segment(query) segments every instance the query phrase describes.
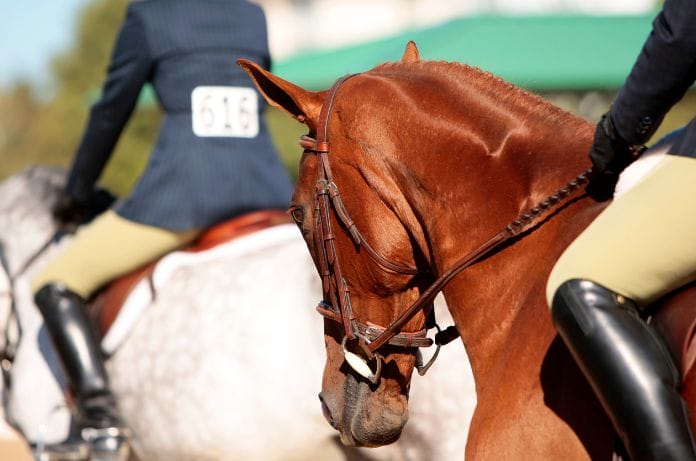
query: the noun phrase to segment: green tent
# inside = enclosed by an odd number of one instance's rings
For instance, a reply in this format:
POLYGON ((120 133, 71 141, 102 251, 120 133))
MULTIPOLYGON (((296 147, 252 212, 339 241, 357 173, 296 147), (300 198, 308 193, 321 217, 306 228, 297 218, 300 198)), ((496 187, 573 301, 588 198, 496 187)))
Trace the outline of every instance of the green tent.
POLYGON ((408 40, 414 40, 420 51, 422 59, 456 61, 479 67, 520 86, 535 90, 569 90, 616 89, 622 84, 651 29, 651 24, 654 14, 635 16, 466 16, 434 27, 408 31, 395 36, 366 43, 335 49, 303 53, 274 63, 273 72, 303 87, 316 90, 328 88, 335 79, 345 74, 365 71, 383 62, 399 60, 408 40))

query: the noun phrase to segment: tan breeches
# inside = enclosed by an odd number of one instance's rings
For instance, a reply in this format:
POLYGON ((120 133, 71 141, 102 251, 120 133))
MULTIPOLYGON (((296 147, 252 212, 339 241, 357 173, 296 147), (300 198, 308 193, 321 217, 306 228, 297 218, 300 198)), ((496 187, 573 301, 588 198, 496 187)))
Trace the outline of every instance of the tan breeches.
POLYGON ((608 206, 574 242, 564 252, 551 272, 547 285, 546 296, 550 306, 556 290, 563 282, 577 278, 590 280, 633 300, 642 307, 675 288, 696 279, 696 159, 671 155, 667 156, 635 186, 608 206))
POLYGON ((191 241, 198 235, 198 231, 178 232, 137 223, 120 217, 110 209, 90 223, 80 228, 72 241, 68 243, 56 257, 52 259, 32 281, 32 290, 35 294, 44 284, 54 282, 61 283, 86 299, 106 283, 119 276, 135 269, 191 241))

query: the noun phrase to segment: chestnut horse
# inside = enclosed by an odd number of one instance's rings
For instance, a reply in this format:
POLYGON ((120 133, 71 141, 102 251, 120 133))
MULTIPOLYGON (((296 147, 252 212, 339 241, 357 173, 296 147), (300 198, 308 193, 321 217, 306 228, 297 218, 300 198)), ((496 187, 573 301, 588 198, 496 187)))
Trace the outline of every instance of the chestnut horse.
POLYGON ((309 127, 291 208, 323 279, 325 300, 317 309, 325 315, 326 362, 320 396, 324 415, 348 445, 379 446, 397 440, 407 420, 409 384, 417 355, 412 345, 422 345, 432 283, 444 274, 450 279, 442 291, 470 359, 478 398, 466 447, 466 458, 476 460, 611 460, 617 439, 609 421, 551 324, 544 296, 547 274, 563 250, 602 209, 581 191, 594 126, 482 70, 456 63, 421 61, 416 46, 409 42, 401 62, 387 63, 338 83, 328 92, 309 92, 244 60, 239 60, 269 102, 309 127), (456 264, 467 268, 454 276, 448 271, 456 264))

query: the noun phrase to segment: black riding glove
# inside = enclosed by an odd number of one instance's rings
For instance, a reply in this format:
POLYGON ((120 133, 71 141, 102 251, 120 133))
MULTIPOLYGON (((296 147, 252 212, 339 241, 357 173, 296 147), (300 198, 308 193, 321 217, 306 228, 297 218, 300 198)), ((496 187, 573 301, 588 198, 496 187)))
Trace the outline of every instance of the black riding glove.
POLYGON ((96 189, 90 194, 86 200, 78 200, 65 191, 61 192, 52 210, 53 217, 60 227, 67 230, 76 228, 79 225, 89 221, 99 214, 107 210, 114 202, 115 198, 111 193, 104 189, 96 189))
POLYGON ((602 116, 596 127, 594 141, 589 153, 590 158, 593 165, 593 170, 586 188, 587 193, 595 200, 601 202, 612 198, 620 174, 629 164, 633 162, 645 147, 632 145, 622 139, 615 128, 609 112, 602 116))

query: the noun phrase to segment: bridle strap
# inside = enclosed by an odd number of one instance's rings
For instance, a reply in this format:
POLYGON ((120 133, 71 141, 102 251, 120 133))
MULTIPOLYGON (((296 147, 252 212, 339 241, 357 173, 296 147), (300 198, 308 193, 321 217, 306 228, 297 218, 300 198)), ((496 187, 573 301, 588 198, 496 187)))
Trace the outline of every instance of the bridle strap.
POLYGON ((432 340, 426 337, 426 330, 410 333, 400 331, 417 312, 431 308, 435 297, 458 273, 501 248, 511 239, 530 229, 539 218, 561 202, 588 180, 591 169, 586 170, 549 197, 520 215, 502 230, 459 260, 428 287, 411 306, 404 311, 386 328, 360 323, 353 318, 349 290, 341 274, 333 242, 334 236, 331 231, 328 215, 328 201, 321 203, 320 197, 328 195, 338 218, 347 229, 356 245, 364 247, 372 258, 382 267, 403 274, 417 274, 425 271, 392 263, 375 251, 366 241, 347 212, 334 181, 329 161, 328 123, 337 91, 344 82, 357 74, 349 74, 337 80, 328 92, 320 113, 317 130, 317 140, 303 135, 299 144, 306 150, 315 152, 319 157, 319 178, 317 188, 317 222, 320 226, 323 240, 320 261, 324 291, 328 290, 334 304, 340 308, 338 314, 323 302, 316 308, 322 315, 343 324, 347 337, 352 339, 357 333, 367 340, 367 349, 372 353, 387 344, 409 347, 424 347, 432 344, 432 340), (334 285, 342 285, 332 287, 330 265, 334 268, 334 285), (327 249, 326 241, 331 242, 327 249))
POLYGON ((412 305, 398 316, 385 330, 382 335, 366 346, 372 351, 376 350, 387 342, 390 336, 399 331, 412 317, 417 312, 433 301, 435 297, 447 284, 455 276, 468 267, 502 247, 506 242, 531 228, 536 221, 553 207, 568 197, 583 184, 587 182, 592 169, 587 169, 545 200, 520 215, 502 230, 487 241, 459 260, 430 286, 421 295, 412 305))
POLYGON ((380 254, 369 244, 350 217, 342 201, 338 188, 333 179, 333 175, 328 156, 329 152, 328 131, 328 125, 337 91, 344 82, 358 74, 347 74, 336 81, 328 91, 321 109, 318 122, 316 139, 306 135, 301 136, 299 144, 305 149, 316 153, 320 159, 320 175, 325 177, 330 199, 334 206, 335 211, 339 219, 349 232, 354 243, 358 246, 365 248, 368 254, 376 263, 389 270, 400 274, 411 275, 428 272, 428 270, 414 267, 403 266, 392 262, 380 254))
MULTIPOLYGON (((394 346, 407 348, 414 347, 428 347, 432 345, 433 341, 429 338, 425 337, 426 329, 415 332, 400 332, 389 339, 388 344, 394 346)), ((369 342, 373 341, 379 337, 384 333, 386 328, 369 323, 363 323, 354 320, 355 327, 358 334, 369 342)), ((315 309, 323 316, 339 323, 342 323, 342 317, 334 312, 327 303, 321 301, 315 309)))
MULTIPOLYGON (((334 244, 335 237, 329 216, 331 206, 337 218, 347 230, 356 246, 364 248, 369 256, 379 265, 387 270, 402 274, 413 275, 426 272, 414 267, 404 266, 390 261, 379 253, 366 241, 347 211, 334 180, 329 158, 328 123, 337 91, 342 84, 356 74, 343 76, 336 81, 327 93, 321 109, 317 127, 317 139, 304 135, 300 141, 300 145, 307 150, 315 153, 318 158, 318 176, 315 193, 316 200, 315 204, 314 243, 325 296, 328 296, 337 312, 325 303, 320 303, 317 309, 321 314, 343 325, 347 338, 353 339, 357 336, 363 338, 368 342, 382 335, 384 328, 374 325, 361 323, 354 318, 349 289, 343 277, 334 244)), ((389 338, 388 344, 404 347, 426 347, 432 345, 432 340, 426 337, 426 328, 416 332, 398 332, 389 338)))
POLYGON ((487 241, 460 259, 446 272, 433 282, 409 308, 404 311, 391 323, 379 337, 370 342, 367 346, 373 352, 389 341, 390 336, 396 333, 420 310, 431 303, 439 292, 448 284, 451 279, 463 270, 496 251, 511 239, 530 229, 536 221, 553 207, 568 197, 583 184, 587 182, 592 169, 587 169, 549 197, 520 215, 503 229, 487 241))

